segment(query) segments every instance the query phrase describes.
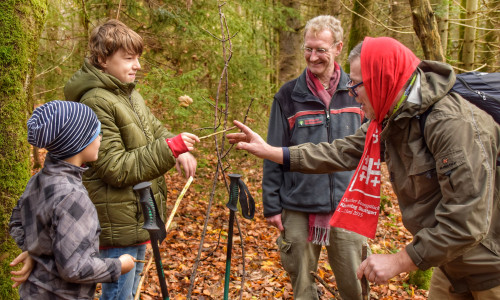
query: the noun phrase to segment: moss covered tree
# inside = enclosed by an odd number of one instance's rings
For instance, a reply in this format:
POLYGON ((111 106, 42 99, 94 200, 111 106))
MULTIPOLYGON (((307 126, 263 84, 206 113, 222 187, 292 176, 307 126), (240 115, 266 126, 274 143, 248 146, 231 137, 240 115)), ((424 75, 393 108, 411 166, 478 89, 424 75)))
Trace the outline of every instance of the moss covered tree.
POLYGON ((35 61, 37 56, 38 42, 47 13, 47 0, 1 0, 0 5, 0 74, 0 221, 2 231, 0 237, 0 299, 18 299, 17 291, 11 288, 9 262, 20 252, 8 233, 8 223, 12 209, 18 198, 22 193, 30 175, 29 145, 27 144, 26 127, 27 119, 33 108, 33 103, 31 95, 35 61))

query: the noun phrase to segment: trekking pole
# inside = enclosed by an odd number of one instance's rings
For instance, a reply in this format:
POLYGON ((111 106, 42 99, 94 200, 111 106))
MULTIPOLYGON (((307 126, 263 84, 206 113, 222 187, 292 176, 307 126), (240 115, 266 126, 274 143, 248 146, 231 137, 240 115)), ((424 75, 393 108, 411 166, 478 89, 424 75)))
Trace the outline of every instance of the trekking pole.
POLYGON ((238 209, 237 207, 238 193, 239 191, 238 186, 238 182, 241 176, 242 175, 236 174, 229 174, 230 180, 230 185, 229 200, 226 206, 230 211, 229 223, 228 236, 227 248, 226 263, 225 275, 224 296, 224 300, 228 300, 229 286, 230 273, 231 259, 232 243, 233 237, 233 229, 234 223, 235 213, 238 209))
MULTIPOLYGON (((193 176, 190 176, 182 191, 178 197, 165 226, 165 232, 167 232, 176 212, 176 211, 179 206, 180 202, 182 199, 193 180, 193 176)), ((139 284, 136 290, 136 294, 135 295, 134 300, 138 300, 140 296, 140 293, 145 276, 148 270, 153 258, 153 256, 151 256, 147 262, 146 268, 145 271, 143 270, 139 284)))
POLYGON ((254 199, 250 194, 248 189, 241 179, 241 175, 237 174, 229 174, 230 180, 229 202, 225 205, 230 211, 228 234, 225 277, 224 292, 224 300, 228 300, 230 275, 231 256, 233 237, 233 231, 235 214, 238 210, 237 204, 239 199, 243 217, 247 219, 252 219, 254 215, 255 209, 254 199))
MULTIPOLYGON (((143 182, 134 186, 133 190, 139 194, 144 220, 143 229, 147 230, 150 236, 155 262, 163 300, 169 300, 169 297, 167 285, 165 277, 159 249, 159 244, 163 239, 161 230, 157 223, 158 223, 157 210, 153 195, 151 189, 151 182, 143 182)), ((164 227, 163 223, 160 227, 164 227)))

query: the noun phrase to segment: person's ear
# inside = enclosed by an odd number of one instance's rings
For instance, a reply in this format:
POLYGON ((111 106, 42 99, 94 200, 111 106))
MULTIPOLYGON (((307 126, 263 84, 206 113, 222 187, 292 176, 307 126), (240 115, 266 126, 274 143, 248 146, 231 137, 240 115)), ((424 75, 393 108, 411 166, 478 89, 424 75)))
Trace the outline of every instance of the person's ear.
POLYGON ((107 59, 102 58, 104 57, 98 56, 98 61, 99 65, 101 68, 101 69, 105 70, 107 66, 107 59))
POLYGON ((334 48, 336 53, 336 56, 338 56, 341 52, 343 48, 343 43, 344 42, 341 41, 337 42, 334 48))

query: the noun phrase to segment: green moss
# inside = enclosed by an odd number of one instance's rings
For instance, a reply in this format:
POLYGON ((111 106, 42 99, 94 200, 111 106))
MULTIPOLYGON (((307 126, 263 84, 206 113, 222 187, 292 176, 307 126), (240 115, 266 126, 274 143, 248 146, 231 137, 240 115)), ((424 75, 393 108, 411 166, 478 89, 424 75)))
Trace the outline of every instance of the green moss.
POLYGON ((18 299, 19 297, 16 289, 11 288, 10 272, 12 268, 8 264, 21 252, 8 233, 8 224, 12 210, 17 200, 22 193, 30 175, 29 147, 26 137, 26 121, 33 107, 30 95, 32 90, 31 80, 34 76, 34 68, 38 47, 38 42, 47 12, 47 0, 2 0, 0 4, 0 67, 2 71, 0 75, 0 83, 2 87, 0 93, 0 227, 1 232, 0 237, 0 299, 18 299))
POLYGON ((431 268, 424 271, 420 270, 410 272, 409 276, 409 280, 408 283, 415 285, 420 289, 428 290, 430 285, 430 281, 433 273, 433 268, 431 268))

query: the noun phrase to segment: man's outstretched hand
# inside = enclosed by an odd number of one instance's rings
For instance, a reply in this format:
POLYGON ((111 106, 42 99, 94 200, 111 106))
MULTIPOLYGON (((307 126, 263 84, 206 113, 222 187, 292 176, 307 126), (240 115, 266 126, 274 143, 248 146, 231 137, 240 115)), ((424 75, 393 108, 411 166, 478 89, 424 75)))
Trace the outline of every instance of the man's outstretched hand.
POLYGON ((243 132, 237 133, 232 133, 227 135, 228 141, 232 144, 236 144, 236 149, 241 150, 245 150, 254 155, 260 158, 266 159, 282 164, 283 160, 283 153, 281 147, 273 147, 268 144, 263 140, 261 136, 254 132, 247 126, 238 121, 234 120, 233 123, 243 132))

